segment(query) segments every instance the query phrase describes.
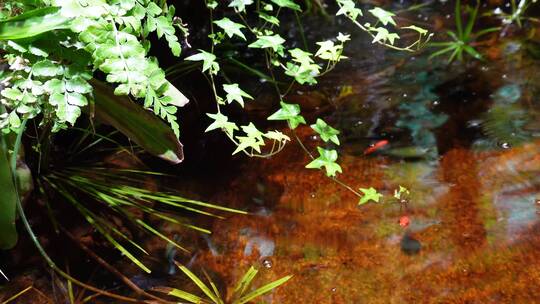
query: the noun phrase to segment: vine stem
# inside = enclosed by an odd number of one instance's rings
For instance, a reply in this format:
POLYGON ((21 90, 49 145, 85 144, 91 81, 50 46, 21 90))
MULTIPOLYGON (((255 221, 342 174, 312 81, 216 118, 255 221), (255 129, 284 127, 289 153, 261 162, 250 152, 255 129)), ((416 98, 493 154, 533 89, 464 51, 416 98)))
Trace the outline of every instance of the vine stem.
POLYGON ((18 192, 18 186, 15 173, 16 171, 17 157, 20 147, 24 130, 28 119, 24 118, 18 131, 12 154, 10 161, 10 167, 12 175, 12 179, 16 192, 16 202, 18 213, 29 236, 41 255, 47 263, 50 268, 52 269, 65 279, 82 287, 108 297, 123 301, 135 303, 140 301, 134 298, 118 295, 84 283, 74 278, 58 267, 45 251, 34 232, 25 214, 18 192))

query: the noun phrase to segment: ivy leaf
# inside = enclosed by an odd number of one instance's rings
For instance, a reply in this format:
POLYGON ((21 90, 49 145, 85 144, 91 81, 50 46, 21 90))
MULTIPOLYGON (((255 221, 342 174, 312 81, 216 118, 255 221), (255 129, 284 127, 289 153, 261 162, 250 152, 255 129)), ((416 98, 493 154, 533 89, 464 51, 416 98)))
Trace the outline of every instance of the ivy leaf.
POLYGON ((325 168, 327 176, 331 177, 335 176, 337 172, 342 173, 342 170, 339 164, 336 163, 338 155, 336 150, 328 150, 320 147, 316 147, 320 155, 319 157, 315 159, 306 166, 306 168, 315 169, 320 169, 323 167, 325 168))
POLYGON ((258 36, 256 41, 248 45, 249 48, 270 48, 277 53, 281 55, 283 55, 283 44, 285 41, 279 34, 275 34, 273 35, 268 35, 258 36))
POLYGON ((319 45, 319 49, 316 53, 315 56, 316 56, 322 59, 330 61, 339 61, 341 56, 341 54, 343 47, 340 43, 340 45, 335 45, 333 41, 329 40, 325 41, 315 43, 319 45))
POLYGON ((286 135, 279 131, 269 131, 264 134, 264 137, 278 141, 284 143, 290 141, 290 138, 286 135))
POLYGON ((330 126, 323 120, 319 118, 318 118, 316 122, 316 124, 311 125, 311 128, 317 132, 323 140, 324 142, 328 142, 329 140, 333 142, 337 145, 341 145, 340 144, 337 134, 338 136, 340 132, 334 128, 330 126))
POLYGON ((241 29, 246 27, 245 26, 241 24, 231 21, 228 17, 227 19, 226 17, 219 20, 213 22, 217 25, 217 26, 223 29, 229 38, 231 38, 235 35, 243 39, 243 40, 247 40, 241 30, 241 29))
POLYGON ((358 189, 364 194, 360 199, 358 205, 362 205, 368 203, 370 200, 376 202, 377 204, 382 196, 382 194, 378 193, 377 190, 372 187, 368 188, 370 189, 360 188, 358 189))
POLYGON ((234 130, 238 130, 238 128, 236 124, 228 121, 228 117, 220 113, 213 114, 207 113, 207 117, 208 116, 214 120, 214 122, 208 126, 205 132, 207 132, 218 129, 221 129, 226 133, 231 136, 233 135, 234 131, 234 130))
POLYGON ((284 102, 280 102, 281 108, 266 119, 271 120, 287 120, 291 129, 295 129, 299 124, 306 124, 305 120, 300 114, 300 106, 297 104, 288 104, 284 102))
POLYGON ((246 6, 253 4, 253 0, 232 0, 228 6, 229 7, 231 7, 235 9, 235 11, 240 12, 244 12, 246 6))
POLYGON ((264 141, 263 137, 264 133, 260 132, 252 123, 246 126, 242 126, 242 130, 246 133, 247 136, 237 136, 236 138, 239 142, 237 149, 233 153, 233 155, 248 148, 251 148, 256 151, 260 153, 261 151, 260 147, 264 145, 264 141))
POLYGON ((375 8, 368 11, 377 18, 383 25, 387 25, 389 23, 395 26, 397 24, 396 23, 392 17, 396 15, 395 14, 387 11, 378 7, 375 8))
POLYGON ((264 20, 268 22, 277 26, 279 26, 280 23, 278 18, 275 17, 262 12, 259 12, 259 17, 264 20))
POLYGON ((413 30, 417 32, 421 35, 426 35, 428 32, 429 31, 425 29, 414 25, 409 25, 411 26, 401 27, 403 29, 409 29, 413 30))
POLYGON ((219 71, 219 66, 217 62, 216 61, 217 57, 213 54, 205 51, 203 50, 198 50, 201 52, 194 55, 185 58, 185 60, 192 61, 203 61, 203 66, 202 71, 204 72, 208 70, 209 70, 210 73, 215 74, 219 71))
POLYGON ((271 0, 271 2, 272 2, 280 7, 284 7, 292 9, 292 10, 301 11, 301 7, 297 4, 295 3, 291 0, 271 0))
POLYGON ((340 8, 336 14, 337 15, 345 15, 351 18, 351 19, 356 20, 358 16, 362 16, 363 15, 361 10, 355 7, 355 3, 351 0, 337 0, 337 1, 340 6, 340 8))
POLYGON ((395 41, 395 39, 399 39, 399 35, 395 33, 389 33, 389 32, 386 28, 380 27, 373 30, 377 32, 372 42, 373 43, 379 42, 380 41, 384 43, 388 40, 391 45, 393 45, 395 41))
POLYGON ((238 84, 234 83, 235 84, 224 84, 223 87, 224 91, 227 93, 226 98, 228 103, 230 104, 235 101, 237 101, 243 108, 244 106, 244 102, 243 97, 250 99, 254 98, 251 96, 241 89, 240 89, 238 84))

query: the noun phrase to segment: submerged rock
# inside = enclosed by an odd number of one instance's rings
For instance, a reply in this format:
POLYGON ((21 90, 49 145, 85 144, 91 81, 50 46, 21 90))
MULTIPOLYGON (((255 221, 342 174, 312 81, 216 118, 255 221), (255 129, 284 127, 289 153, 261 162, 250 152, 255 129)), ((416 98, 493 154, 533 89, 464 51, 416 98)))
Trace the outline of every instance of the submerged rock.
POLYGON ((414 255, 418 253, 421 249, 421 243, 417 240, 409 235, 409 233, 406 233, 403 237, 400 243, 400 245, 401 251, 408 255, 414 255))

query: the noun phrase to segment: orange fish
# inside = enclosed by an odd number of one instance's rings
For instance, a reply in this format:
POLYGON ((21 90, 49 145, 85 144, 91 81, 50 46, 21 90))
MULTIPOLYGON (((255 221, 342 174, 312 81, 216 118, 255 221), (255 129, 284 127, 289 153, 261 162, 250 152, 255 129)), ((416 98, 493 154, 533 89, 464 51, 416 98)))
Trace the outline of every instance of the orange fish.
POLYGON ((407 216, 401 216, 398 221, 399 225, 404 228, 408 226, 410 223, 410 218, 407 216))
POLYGON ((374 152, 390 143, 389 142, 388 140, 381 140, 371 145, 366 149, 365 149, 363 154, 366 155, 367 155, 374 152))

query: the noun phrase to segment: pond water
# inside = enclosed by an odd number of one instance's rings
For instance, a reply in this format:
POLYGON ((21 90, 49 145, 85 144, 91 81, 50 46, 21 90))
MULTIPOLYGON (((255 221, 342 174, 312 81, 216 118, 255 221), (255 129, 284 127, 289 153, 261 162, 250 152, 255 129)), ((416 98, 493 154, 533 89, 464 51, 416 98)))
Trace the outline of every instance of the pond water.
MULTIPOLYGON (((311 159, 293 142, 280 154, 268 160, 246 160, 237 175, 221 184, 210 199, 250 211, 248 216, 239 215, 212 222, 212 235, 205 237, 190 264, 202 266, 216 275, 224 286, 232 286, 251 264, 261 268, 259 284, 290 274, 295 275, 288 283, 261 299, 268 303, 536 303, 540 298, 540 99, 540 66, 528 50, 526 42, 504 38, 488 48, 489 60, 446 65, 445 59, 427 60, 428 53, 407 55, 371 48, 368 41, 350 45, 348 51, 349 61, 310 91, 299 87, 288 100, 302 105, 307 117, 318 115, 342 131, 341 162, 344 173, 339 178, 355 189, 373 187, 385 195, 381 202, 357 206, 358 197, 319 172, 303 168, 311 159), (392 201, 392 192, 401 185, 409 189, 410 194, 406 202, 392 201), (384 147, 365 155, 366 148, 383 140, 389 141, 384 147), (398 223, 405 216, 411 221, 408 226, 398 223)), ((321 142, 305 125, 296 131, 312 152, 321 142)))
MULTIPOLYGON (((540 44, 508 37, 489 42, 483 48, 487 60, 447 63, 445 58, 430 60, 428 51, 413 54, 401 53, 373 46, 368 38, 351 30, 355 37, 344 53, 350 58, 312 88, 295 87, 286 101, 300 104, 309 123, 319 116, 342 132, 339 162, 343 169, 339 179, 354 189, 373 187, 385 196, 378 202, 358 206, 358 197, 319 171, 304 168, 311 158, 293 141, 279 154, 269 159, 250 159, 235 157, 232 164, 221 166, 224 171, 200 172, 200 180, 181 175, 166 186, 198 195, 201 199, 248 211, 249 215, 226 215, 225 219, 197 222, 211 230, 213 234, 186 233, 183 228, 165 224, 159 228, 167 235, 181 235, 178 240, 192 251, 190 255, 164 248, 162 240, 149 240, 144 244, 154 255, 148 262, 153 269, 163 269, 148 277, 125 259, 114 265, 143 289, 166 285, 189 290, 196 290, 182 274, 177 271, 171 261, 178 260, 198 273, 204 268, 226 295, 252 264, 260 270, 254 284, 258 286, 287 275, 294 275, 290 281, 260 299, 259 303, 537 303, 540 298, 540 97, 540 44), (391 198, 398 186, 409 188, 410 194, 402 202, 391 198)), ((453 8, 449 4, 401 14, 406 18, 442 28, 453 26, 447 15, 453 8)), ((245 107, 255 117, 275 110, 275 103, 266 103, 265 89, 251 89, 261 93, 245 107)), ((305 125, 295 130, 309 151, 313 151, 323 142, 305 125)), ((320 29, 317 35, 335 35, 344 25, 321 27, 318 19, 306 22, 306 31, 320 29)), ((223 159, 223 151, 212 152, 204 147, 201 156, 213 164, 223 159)), ((117 288, 106 274, 102 285, 117 288)), ((270 126, 288 132, 283 123, 270 126)), ((92 268, 89 258, 82 267, 92 268)), ((540 36, 537 32, 533 40, 540 41, 540 36)), ((187 150, 186 162, 191 161, 187 150)), ((291 32, 299 30, 292 25, 291 32)))

